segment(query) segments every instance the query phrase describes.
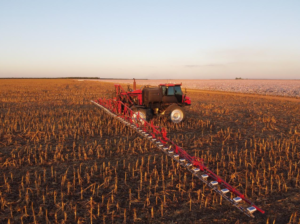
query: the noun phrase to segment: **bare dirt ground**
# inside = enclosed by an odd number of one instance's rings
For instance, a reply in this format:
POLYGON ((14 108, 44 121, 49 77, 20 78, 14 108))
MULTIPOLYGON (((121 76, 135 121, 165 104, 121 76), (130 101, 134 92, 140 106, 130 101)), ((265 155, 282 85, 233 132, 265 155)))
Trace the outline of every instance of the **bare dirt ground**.
MULTIPOLYGON (((155 86, 161 83, 166 83, 170 82, 181 83, 183 88, 204 90, 217 91, 233 92, 242 93, 247 93, 263 95, 281 96, 294 97, 300 97, 300 80, 183 80, 185 79, 179 80, 163 79, 165 80, 137 80, 138 85, 153 85, 155 86)), ((132 80, 101 80, 101 81, 117 83, 132 84, 132 80)))

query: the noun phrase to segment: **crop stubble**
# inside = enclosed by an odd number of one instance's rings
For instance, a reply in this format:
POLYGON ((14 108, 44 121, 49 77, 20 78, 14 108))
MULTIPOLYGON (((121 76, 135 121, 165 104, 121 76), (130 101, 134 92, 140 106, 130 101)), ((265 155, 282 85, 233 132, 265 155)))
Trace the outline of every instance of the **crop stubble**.
POLYGON ((113 90, 113 84, 97 82, 78 82, 74 80, 3 80, 0 85, 1 89, 0 110, 0 163, 1 167, 0 182, 0 222, 7 223, 93 223, 117 223, 194 222, 209 223, 213 221, 221 223, 249 222, 256 223, 278 223, 299 223, 299 163, 300 154, 299 149, 299 102, 281 101, 243 96, 191 92, 187 94, 192 98, 192 105, 188 112, 187 120, 180 124, 172 124, 164 118, 154 118, 154 123, 167 128, 169 137, 191 154, 201 157, 210 168, 266 211, 266 215, 256 214, 256 219, 249 219, 223 201, 184 169, 159 151, 152 143, 139 137, 135 132, 94 106, 89 101, 103 96, 110 97, 107 90, 113 90))

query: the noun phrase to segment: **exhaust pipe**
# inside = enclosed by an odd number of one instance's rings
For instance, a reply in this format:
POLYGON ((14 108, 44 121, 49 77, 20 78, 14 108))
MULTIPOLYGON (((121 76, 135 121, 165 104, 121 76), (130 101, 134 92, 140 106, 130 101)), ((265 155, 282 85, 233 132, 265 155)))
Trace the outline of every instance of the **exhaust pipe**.
POLYGON ((136 83, 135 78, 133 78, 134 82, 133 80, 133 90, 136 90, 136 83))

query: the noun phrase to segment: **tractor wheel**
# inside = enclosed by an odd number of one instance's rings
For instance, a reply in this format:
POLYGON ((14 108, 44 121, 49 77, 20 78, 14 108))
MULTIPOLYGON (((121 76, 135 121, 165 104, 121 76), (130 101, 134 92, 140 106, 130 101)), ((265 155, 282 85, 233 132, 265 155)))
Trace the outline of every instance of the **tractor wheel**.
POLYGON ((144 124, 144 120, 147 121, 147 113, 146 109, 138 108, 133 108, 135 109, 131 109, 135 112, 132 115, 132 119, 136 124, 139 120, 140 123, 144 124), (140 120, 137 119, 139 113, 140 118, 141 118, 143 119, 138 119, 140 120))
POLYGON ((182 107, 177 106, 170 108, 169 116, 170 120, 174 123, 179 123, 185 119, 185 113, 182 107))

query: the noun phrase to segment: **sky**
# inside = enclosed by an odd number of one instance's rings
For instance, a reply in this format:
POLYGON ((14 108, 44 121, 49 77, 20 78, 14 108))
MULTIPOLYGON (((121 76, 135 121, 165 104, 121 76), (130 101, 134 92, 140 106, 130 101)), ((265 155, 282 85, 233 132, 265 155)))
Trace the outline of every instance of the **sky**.
POLYGON ((0 0, 0 77, 49 77, 76 76, 108 78, 188 79, 232 79, 238 77, 252 79, 300 79, 300 0, 279 0, 225 0, 150 0, 91 1, 65 0, 35 0, 0 0))

